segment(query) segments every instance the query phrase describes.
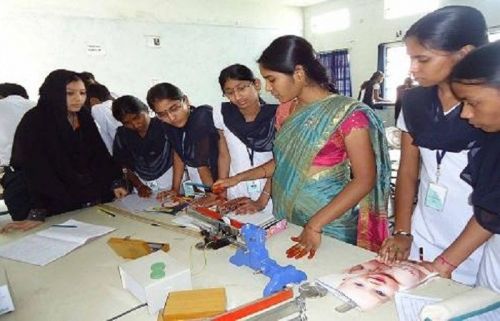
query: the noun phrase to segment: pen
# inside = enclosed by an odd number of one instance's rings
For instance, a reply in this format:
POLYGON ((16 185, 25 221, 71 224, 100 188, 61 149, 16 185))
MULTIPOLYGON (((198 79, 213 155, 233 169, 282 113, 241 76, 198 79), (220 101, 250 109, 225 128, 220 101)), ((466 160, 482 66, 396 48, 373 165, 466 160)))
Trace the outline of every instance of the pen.
POLYGON ((105 210, 101 208, 98 208, 98 210, 110 216, 115 217, 117 216, 113 213, 109 211, 105 210))
POLYGON ((75 225, 69 225, 59 224, 50 225, 53 227, 70 228, 77 228, 77 226, 75 225))
POLYGON ((423 247, 419 247, 419 257, 420 261, 423 261, 424 257, 423 251, 423 247))

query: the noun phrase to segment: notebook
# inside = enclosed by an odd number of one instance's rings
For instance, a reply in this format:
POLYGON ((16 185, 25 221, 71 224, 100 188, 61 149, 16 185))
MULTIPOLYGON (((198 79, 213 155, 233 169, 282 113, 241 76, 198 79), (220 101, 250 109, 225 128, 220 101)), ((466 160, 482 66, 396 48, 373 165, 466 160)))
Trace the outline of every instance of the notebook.
POLYGON ((91 240, 115 230, 115 228, 81 222, 76 220, 71 219, 63 223, 55 225, 31 235, 26 236, 20 239, 2 246, 0 246, 0 256, 9 259, 36 265, 43 266, 62 257, 91 240))

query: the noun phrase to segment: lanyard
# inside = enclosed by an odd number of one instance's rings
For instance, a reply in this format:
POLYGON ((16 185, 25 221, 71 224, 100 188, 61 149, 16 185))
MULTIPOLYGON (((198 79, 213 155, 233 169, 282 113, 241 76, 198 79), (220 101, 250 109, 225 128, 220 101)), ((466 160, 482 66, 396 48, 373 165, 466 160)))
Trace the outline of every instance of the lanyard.
POLYGON ((185 154, 185 143, 186 131, 183 131, 182 135, 181 144, 181 150, 182 154, 181 159, 183 160, 184 164, 184 170, 186 178, 186 180, 190 181, 190 177, 185 160, 186 159, 185 154))
POLYGON ((436 170, 436 183, 438 183, 441 169, 441 164, 444 157, 446 153, 446 151, 442 150, 436 150, 437 172, 436 170))
POLYGON ((186 133, 187 132, 183 131, 181 141, 181 146, 182 158, 185 159, 185 143, 186 133))
POLYGON ((252 167, 254 166, 254 150, 255 149, 251 148, 246 147, 246 148, 250 162, 252 167))

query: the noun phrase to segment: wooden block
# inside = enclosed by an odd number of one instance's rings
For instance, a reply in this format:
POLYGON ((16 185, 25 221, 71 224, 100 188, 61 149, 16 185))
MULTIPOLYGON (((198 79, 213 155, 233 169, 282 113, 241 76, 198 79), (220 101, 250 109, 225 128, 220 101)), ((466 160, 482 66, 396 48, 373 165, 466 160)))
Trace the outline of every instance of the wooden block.
POLYGON ((124 258, 131 259, 135 259, 146 255, 151 253, 155 250, 160 249, 167 253, 169 250, 169 244, 151 243, 146 242, 142 240, 131 239, 125 238, 113 238, 108 239, 108 245, 120 256, 124 258))
POLYGON ((203 289, 184 291, 178 291, 170 292, 165 304, 163 311, 163 321, 173 321, 190 320, 211 317, 225 312, 226 306, 226 295, 225 288, 211 288, 209 289, 203 289))

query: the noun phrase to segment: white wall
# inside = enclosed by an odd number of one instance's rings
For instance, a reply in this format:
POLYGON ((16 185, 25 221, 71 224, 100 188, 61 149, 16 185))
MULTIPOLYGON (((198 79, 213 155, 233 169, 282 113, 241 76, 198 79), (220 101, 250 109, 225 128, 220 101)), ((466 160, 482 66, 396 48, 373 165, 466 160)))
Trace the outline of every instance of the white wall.
POLYGON ((144 100, 148 88, 157 81, 167 81, 178 85, 190 98, 193 104, 218 103, 221 99, 221 92, 217 82, 218 74, 223 67, 236 62, 245 64, 259 74, 255 61, 266 46, 277 36, 290 33, 302 35, 303 18, 302 9, 274 4, 270 1, 258 5, 251 1, 215 0, 87 0, 76 1, 54 0, 33 1, 27 0, 0 0, 1 39, 0 82, 17 82, 26 87, 32 99, 37 100, 37 91, 45 76, 51 71, 58 68, 93 72, 97 79, 118 94, 133 94, 144 100), (161 37, 161 48, 151 48, 146 45, 146 35, 156 35, 161 37), (92 56, 87 53, 87 45, 100 45, 105 52, 103 56, 92 56))
MULTIPOLYGON (((401 30, 403 34, 414 22, 420 18, 423 14, 411 16, 386 21, 383 14, 384 0, 336 0, 306 8, 304 12, 305 36, 313 45, 317 51, 330 50, 348 48, 350 52, 353 87, 353 95, 357 93, 360 85, 364 80, 368 79, 377 68, 377 46, 381 43, 391 42, 401 40, 401 38, 396 37, 396 31, 401 30), (351 17, 351 27, 346 30, 321 34, 313 34, 309 25, 311 16, 341 8, 349 8, 351 17)), ((488 26, 500 26, 500 0, 477 0, 463 1, 441 0, 439 6, 452 5, 469 5, 477 8, 485 15, 488 26)))

